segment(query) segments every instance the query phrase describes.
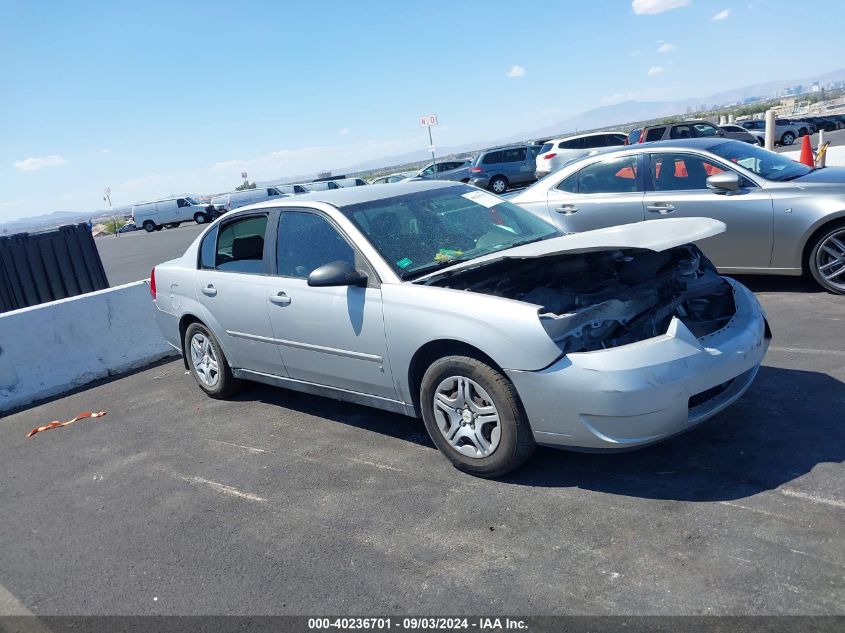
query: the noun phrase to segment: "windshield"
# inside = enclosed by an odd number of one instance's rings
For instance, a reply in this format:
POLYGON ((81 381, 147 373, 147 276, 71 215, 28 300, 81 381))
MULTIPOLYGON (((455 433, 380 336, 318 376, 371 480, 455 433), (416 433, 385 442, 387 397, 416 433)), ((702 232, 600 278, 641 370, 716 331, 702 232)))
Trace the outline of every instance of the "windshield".
POLYGON ((710 151, 718 156, 735 163, 759 175, 768 180, 777 181, 783 181, 792 180, 810 173, 813 169, 781 155, 749 143, 734 141, 730 141, 710 147, 710 151))
POLYGON ((189 204, 194 205, 200 205, 200 203, 195 199, 191 197, 186 197, 185 199, 189 204))
POLYGON ((376 249, 402 279, 409 279, 427 273, 439 267, 485 255, 492 252, 528 242, 551 238, 562 234, 556 228, 519 207, 487 192, 464 185, 434 189, 342 207, 341 211, 365 234, 376 249))

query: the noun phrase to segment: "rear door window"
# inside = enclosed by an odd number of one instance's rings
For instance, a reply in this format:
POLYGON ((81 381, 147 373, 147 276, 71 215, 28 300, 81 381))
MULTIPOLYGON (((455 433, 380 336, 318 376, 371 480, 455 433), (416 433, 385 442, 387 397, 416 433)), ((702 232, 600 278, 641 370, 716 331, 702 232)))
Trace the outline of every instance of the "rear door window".
POLYGON ((583 146, 583 138, 579 138, 575 139, 570 139, 562 141, 558 144, 558 149, 581 149, 583 146))
POLYGON ((481 161, 483 165, 497 164, 502 162, 502 151, 493 151, 485 154, 481 161))
POLYGON ((521 162, 525 161, 527 153, 527 149, 524 147, 520 148, 515 148, 502 151, 502 162, 508 163, 515 162, 521 162))
POLYGON ((578 194, 598 194, 631 193, 638 191, 637 166, 637 155, 606 160, 591 164, 577 172, 578 178, 578 194))
MULTIPOLYGON (((655 141, 661 140, 665 132, 666 128, 665 126, 661 127, 652 128, 647 131, 645 140, 646 142, 655 141)), ((676 138, 675 136, 671 138, 676 138)))
POLYGON ((607 145, 607 139, 606 135, 594 135, 596 136, 584 137, 583 140, 583 148, 588 149, 604 147, 607 145))
POLYGON ((264 259, 264 243, 268 219, 267 215, 245 217, 228 223, 220 228, 215 253, 215 266, 216 270, 245 273, 261 273, 266 271, 264 259))

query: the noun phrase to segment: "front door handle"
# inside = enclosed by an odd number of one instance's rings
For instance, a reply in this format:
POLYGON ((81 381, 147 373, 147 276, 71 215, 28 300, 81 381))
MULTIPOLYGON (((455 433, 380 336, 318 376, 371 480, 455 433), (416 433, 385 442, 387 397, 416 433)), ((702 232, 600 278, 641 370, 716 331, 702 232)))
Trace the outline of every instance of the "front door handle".
POLYGON ((214 284, 208 284, 206 287, 202 288, 202 290, 203 294, 208 295, 206 296, 212 297, 217 295, 217 289, 212 285, 214 284))
POLYGON ((555 211, 562 214, 569 215, 576 213, 578 210, 578 206, 571 204, 562 205, 554 208, 555 211))
POLYGON ((285 292, 281 291, 276 294, 269 297, 269 301, 274 304, 284 306, 291 304, 291 299, 285 292))
POLYGON ((658 213, 662 215, 668 214, 674 212, 675 208, 673 204, 667 203, 654 203, 654 204, 647 206, 647 210, 654 213, 658 213))

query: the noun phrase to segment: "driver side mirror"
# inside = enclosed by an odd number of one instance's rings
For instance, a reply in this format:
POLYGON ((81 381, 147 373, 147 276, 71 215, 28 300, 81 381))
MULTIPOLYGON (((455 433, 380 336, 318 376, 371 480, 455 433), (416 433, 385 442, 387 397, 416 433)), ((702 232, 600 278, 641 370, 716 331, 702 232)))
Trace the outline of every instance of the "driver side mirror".
POLYGON ((706 179, 706 186, 711 189, 729 192, 735 192, 739 190, 740 186, 740 177, 734 172, 730 171, 726 171, 721 173, 710 176, 706 179))
POLYGON ((720 137, 724 137, 725 135, 725 133, 723 129, 718 129, 716 133, 717 136, 720 137))
POLYGON ((348 263, 341 261, 334 261, 319 267, 311 272, 307 280, 308 287, 324 287, 347 286, 366 287, 368 281, 368 277, 351 267, 348 263))

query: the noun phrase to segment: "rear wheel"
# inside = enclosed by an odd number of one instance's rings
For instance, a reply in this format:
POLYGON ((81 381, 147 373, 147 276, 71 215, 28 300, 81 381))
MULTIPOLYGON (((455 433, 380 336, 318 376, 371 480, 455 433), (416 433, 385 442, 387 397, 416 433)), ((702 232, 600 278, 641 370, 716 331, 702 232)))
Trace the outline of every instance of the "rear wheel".
POLYGON ((205 213, 197 212, 194 216, 194 221, 198 224, 203 224, 207 222, 208 218, 206 214, 205 213))
POLYGON ((154 222, 150 220, 146 220, 148 221, 144 221, 143 226, 144 230, 148 232, 152 232, 156 230, 156 226, 154 222))
POLYGON ((816 241, 810 253, 808 264, 811 273, 816 281, 828 291, 837 294, 845 294, 845 225, 839 225, 823 233, 816 241))
POLYGON ((240 386, 239 380, 235 379, 216 339, 204 324, 196 322, 189 325, 185 333, 183 344, 190 371, 200 388, 209 396, 215 398, 224 398, 234 393, 240 386))
POLYGON ((427 370, 421 383, 420 402, 427 431, 438 448, 457 468, 470 474, 485 477, 499 477, 525 463, 535 448, 533 434, 513 384, 499 372, 476 358, 461 356, 449 356, 437 360, 427 370))
POLYGON ((787 132, 782 135, 781 140, 782 145, 787 146, 792 145, 795 140, 795 136, 791 132, 787 132))
POLYGON ((508 184, 508 180, 504 176, 498 175, 492 178, 489 183, 489 189, 497 194, 503 194, 507 190, 508 184))

